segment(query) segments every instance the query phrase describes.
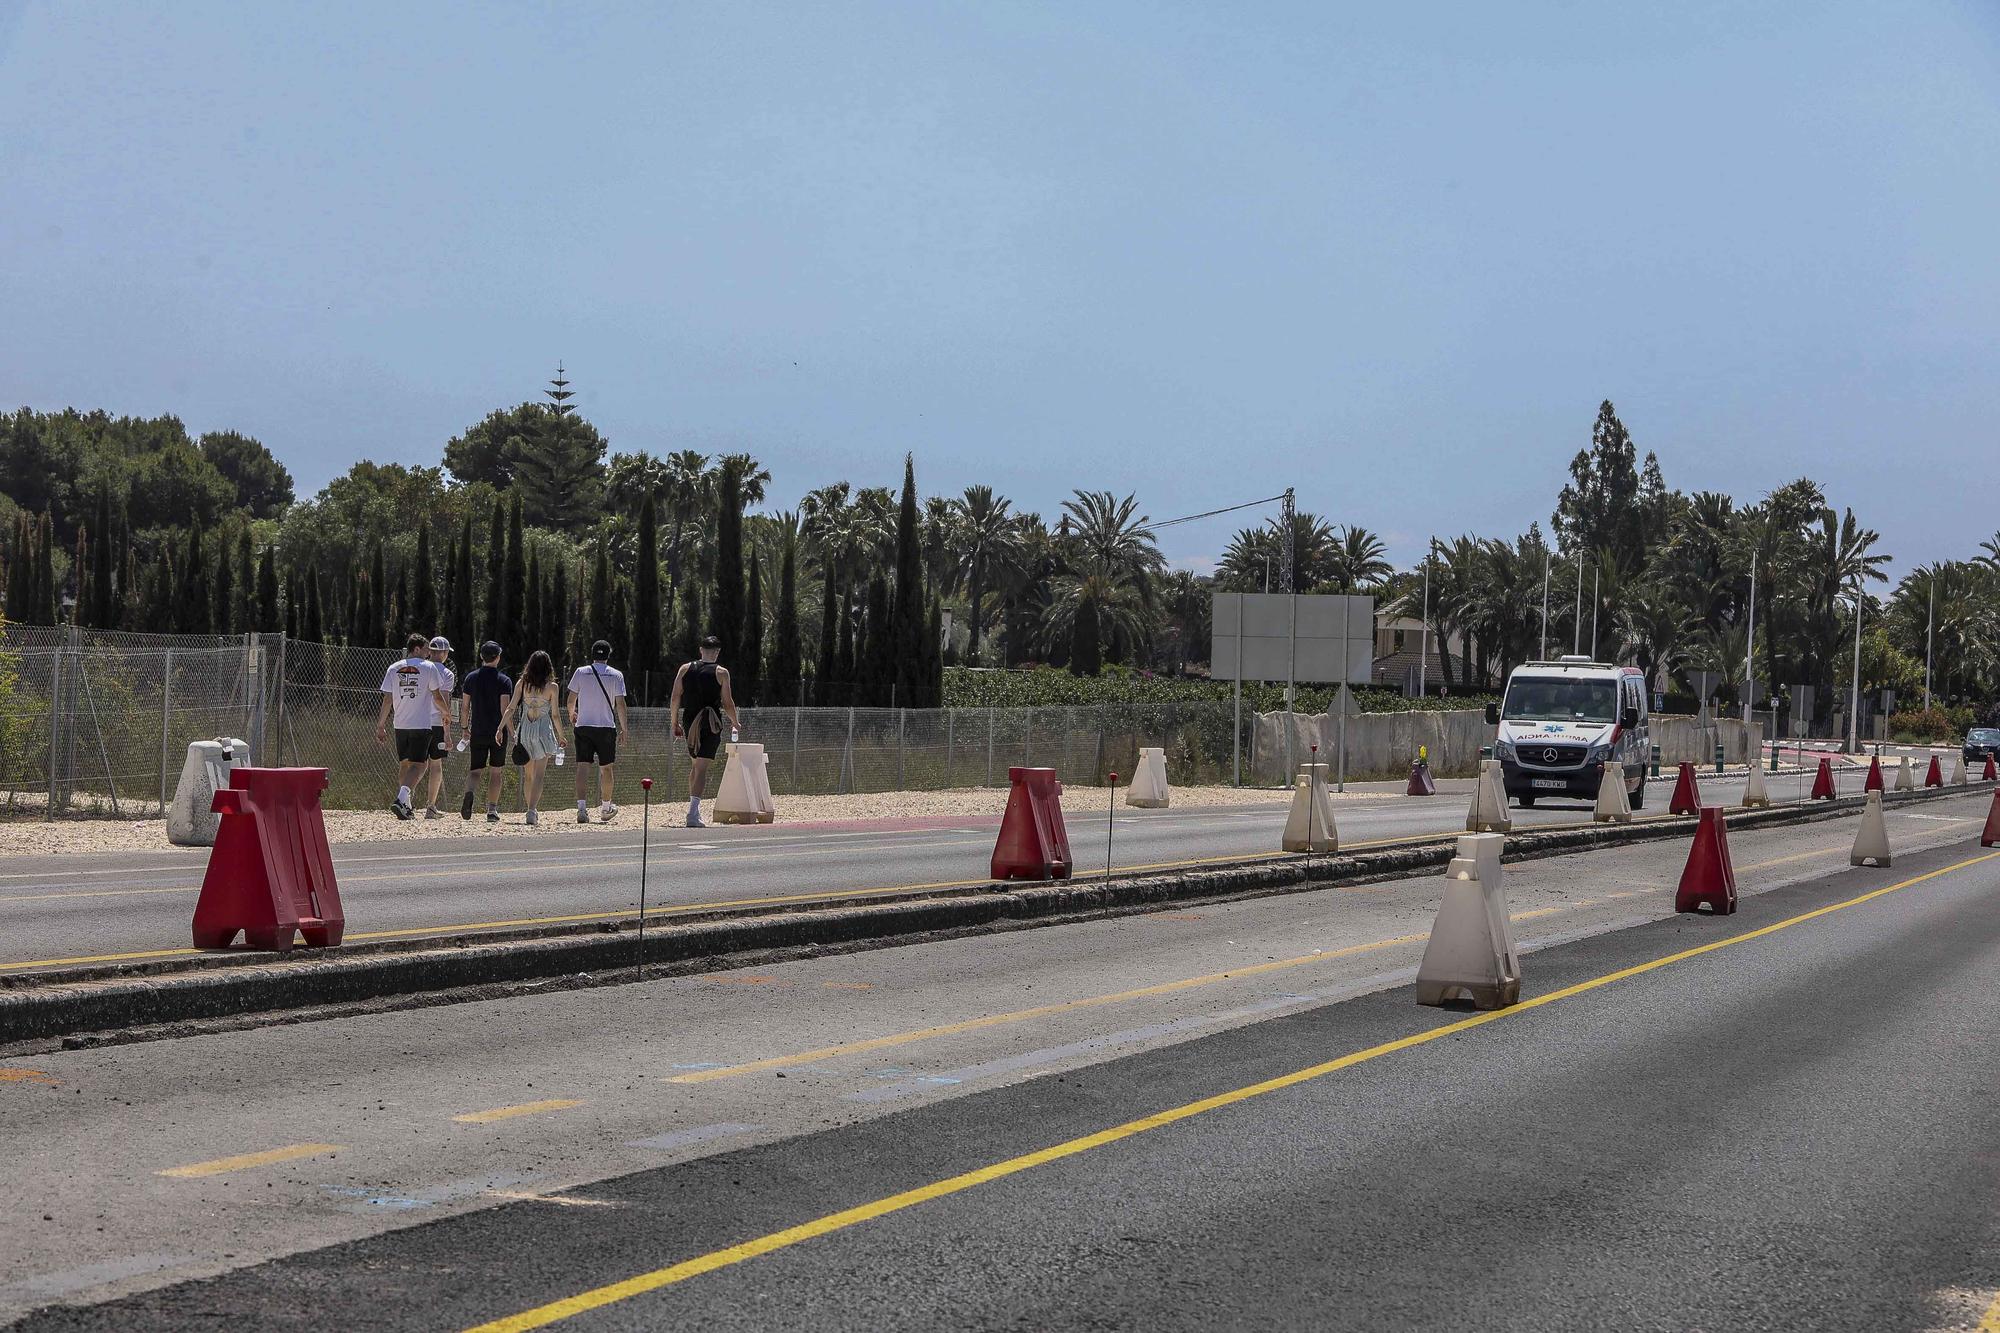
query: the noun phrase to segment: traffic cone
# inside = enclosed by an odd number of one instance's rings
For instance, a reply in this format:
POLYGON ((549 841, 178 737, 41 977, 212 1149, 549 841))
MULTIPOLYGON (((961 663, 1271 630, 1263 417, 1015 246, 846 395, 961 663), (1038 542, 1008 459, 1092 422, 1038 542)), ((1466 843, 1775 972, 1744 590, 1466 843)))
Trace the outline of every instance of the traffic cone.
POLYGON ((1436 792, 1435 781, 1427 763, 1421 757, 1412 764, 1406 788, 1406 796, 1434 796, 1436 792))
POLYGON ((1670 813, 1678 815, 1695 815, 1700 808, 1698 782, 1696 778, 1694 766, 1691 762, 1682 762, 1679 767, 1675 788, 1669 804, 1670 813))
POLYGON ((1813 800, 1833 800, 1836 796, 1835 782, 1829 756, 1822 756, 1820 760, 1810 797, 1813 800))
POLYGON ((1469 833, 1506 833, 1512 829, 1504 786, 1503 770, 1500 760, 1488 759, 1481 762, 1481 770, 1473 791, 1466 827, 1469 833))
POLYGON ((1996 772, 1996 764, 1994 755, 1989 753, 1986 758, 1982 774, 1982 781, 1991 781, 2000 780, 2000 772, 1996 772))
POLYGON ((1894 787, 1895 792, 1914 791, 1915 787, 1911 758, 1906 753, 1901 758, 1894 787))
POLYGON ((1980 845, 1985 848, 2000 845, 2000 791, 1996 791, 1982 834, 1980 845))
POLYGON ((1769 808, 1772 803, 1761 767, 1753 764, 1749 769, 1742 804, 1744 808, 1769 808))
POLYGON ((1941 787, 1944 783, 1940 759, 1935 753, 1931 755, 1923 786, 1927 788, 1941 787))
POLYGON ((1633 818, 1625 783, 1623 766, 1618 764, 1605 764, 1593 816, 1594 822, 1629 824, 1633 818))
POLYGON ((1969 779, 1962 751, 1956 755, 1951 780, 1951 785, 1965 785, 1969 779))
POLYGON ((1519 1002, 1521 969, 1511 930, 1499 859, 1504 839, 1496 834, 1462 836, 1446 873, 1446 892, 1431 932, 1416 979, 1415 998, 1419 1004, 1437 1005, 1462 995, 1482 1010, 1505 1007, 1519 1002))
POLYGON ((1888 867, 1891 863, 1891 856, 1882 804, 1882 792, 1868 792, 1866 796, 1860 823, 1850 857, 1850 865, 1859 866, 1872 863, 1875 867, 1888 867))
POLYGON ((1732 914, 1737 908, 1737 893, 1726 837, 1726 828, 1721 807, 1701 807, 1690 854, 1677 888, 1674 907, 1677 912, 1694 912, 1705 903, 1715 915, 1732 914))
POLYGON ((1294 796, 1281 838, 1281 849, 1288 852, 1332 852, 1338 849, 1338 836, 1326 778, 1327 766, 1323 764, 1307 764, 1295 782, 1294 796))
POLYGON ((1864 782, 1864 792, 1879 792, 1884 790, 1884 781, 1879 756, 1871 756, 1868 773, 1864 782))

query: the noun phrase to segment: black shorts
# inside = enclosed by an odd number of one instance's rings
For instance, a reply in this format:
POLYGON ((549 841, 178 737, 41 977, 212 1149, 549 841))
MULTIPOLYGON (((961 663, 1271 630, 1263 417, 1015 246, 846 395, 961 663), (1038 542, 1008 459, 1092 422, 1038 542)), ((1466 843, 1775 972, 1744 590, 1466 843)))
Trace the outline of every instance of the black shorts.
POLYGON ((415 763, 425 763, 432 757, 433 729, 398 729, 394 731, 396 754, 400 762, 415 763))
POLYGON ((506 763, 505 748, 495 741, 492 730, 482 735, 476 727, 474 733, 469 739, 468 746, 471 771, 477 772, 488 767, 504 767, 506 763))
POLYGON ((697 759, 713 759, 717 753, 722 732, 722 720, 718 710, 711 708, 683 715, 682 728, 690 757, 697 759))
POLYGON ((574 731, 574 762, 580 766, 596 763, 610 765, 615 763, 616 753, 617 727, 575 726, 574 731))
POLYGON ((431 729, 431 739, 432 751, 428 758, 442 760, 448 753, 445 741, 444 729, 442 725, 434 725, 431 729))

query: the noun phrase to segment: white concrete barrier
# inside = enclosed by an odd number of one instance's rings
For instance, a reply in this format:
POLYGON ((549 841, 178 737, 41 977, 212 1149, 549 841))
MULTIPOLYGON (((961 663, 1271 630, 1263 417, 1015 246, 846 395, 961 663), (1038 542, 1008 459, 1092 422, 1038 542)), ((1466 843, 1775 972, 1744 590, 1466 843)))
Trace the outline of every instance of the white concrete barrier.
POLYGON ((1951 785, 1966 785, 1968 781, 1968 775, 1962 749, 1956 757, 1950 780, 1951 785))
POLYGON ((1332 852, 1338 850, 1338 834, 1329 791, 1329 778, 1325 764, 1303 765, 1295 782, 1293 798, 1281 840, 1282 850, 1289 852, 1332 852))
POLYGON ((1489 759, 1482 761, 1480 773, 1473 790, 1466 825, 1467 831, 1473 833, 1506 833, 1512 829, 1504 786, 1503 770, 1500 761, 1489 759))
POLYGON ((1742 804, 1744 808, 1769 808, 1772 804, 1761 763, 1753 762, 1749 767, 1742 804))
POLYGON ((775 820, 774 803, 769 785, 766 755, 762 743, 731 742, 727 745, 725 768, 712 809, 715 821, 726 824, 770 824, 775 820))
POLYGON ((1521 969, 1510 926, 1500 861, 1504 838, 1494 834, 1461 836, 1446 875, 1445 895, 1432 929, 1416 980, 1416 1002, 1435 1006, 1462 995, 1480 1009, 1493 1009, 1519 1003, 1521 969))
POLYGON ((1904 754, 1899 765, 1893 789, 1898 792, 1915 790, 1915 784, 1911 758, 1908 754, 1904 754))
POLYGON ((1167 808, 1171 802, 1163 747, 1141 747, 1138 752, 1137 763, 1125 797, 1126 805, 1137 808, 1167 808))
POLYGON ((1633 817, 1625 784, 1624 771, 1622 764, 1607 764, 1604 770, 1593 815, 1593 822, 1630 824, 1633 817))
POLYGON ((1891 866, 1891 852, 1887 835, 1881 793, 1877 791, 1866 792, 1866 798, 1850 859, 1852 866, 1871 864, 1877 867, 1891 866))
POLYGON ((170 843, 189 846, 213 846, 221 817, 211 809, 214 792, 228 787, 231 769, 249 764, 249 750, 246 742, 235 737, 190 742, 182 771, 167 813, 167 831, 170 843))

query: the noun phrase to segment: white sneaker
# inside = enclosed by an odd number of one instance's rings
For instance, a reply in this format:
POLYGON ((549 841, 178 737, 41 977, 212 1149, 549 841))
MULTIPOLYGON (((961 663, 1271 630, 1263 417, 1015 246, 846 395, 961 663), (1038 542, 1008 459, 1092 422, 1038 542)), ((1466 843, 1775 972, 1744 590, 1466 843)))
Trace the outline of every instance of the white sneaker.
POLYGON ((606 802, 601 804, 598 812, 600 822, 608 823, 619 813, 619 807, 614 803, 606 802))
POLYGON ((525 814, 525 824, 529 826, 538 826, 538 811, 534 809, 529 809, 525 814))
POLYGON ((442 810, 435 806, 430 806, 425 809, 424 818, 427 820, 438 820, 444 817, 442 810))
POLYGON ((707 826, 705 822, 698 813, 690 814, 686 822, 686 827, 693 828, 702 828, 707 826))
POLYGON ((576 819, 579 824, 589 824, 589 816, 587 807, 579 805, 576 811, 576 819))

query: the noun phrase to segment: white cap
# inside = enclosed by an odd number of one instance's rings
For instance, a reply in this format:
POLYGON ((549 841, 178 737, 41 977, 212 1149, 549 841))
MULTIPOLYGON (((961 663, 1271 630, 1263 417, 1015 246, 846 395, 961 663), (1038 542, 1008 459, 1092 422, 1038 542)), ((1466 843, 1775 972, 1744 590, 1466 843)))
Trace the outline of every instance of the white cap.
POLYGON ((429 645, 432 650, 451 651, 451 646, 447 638, 441 635, 431 639, 429 645))

